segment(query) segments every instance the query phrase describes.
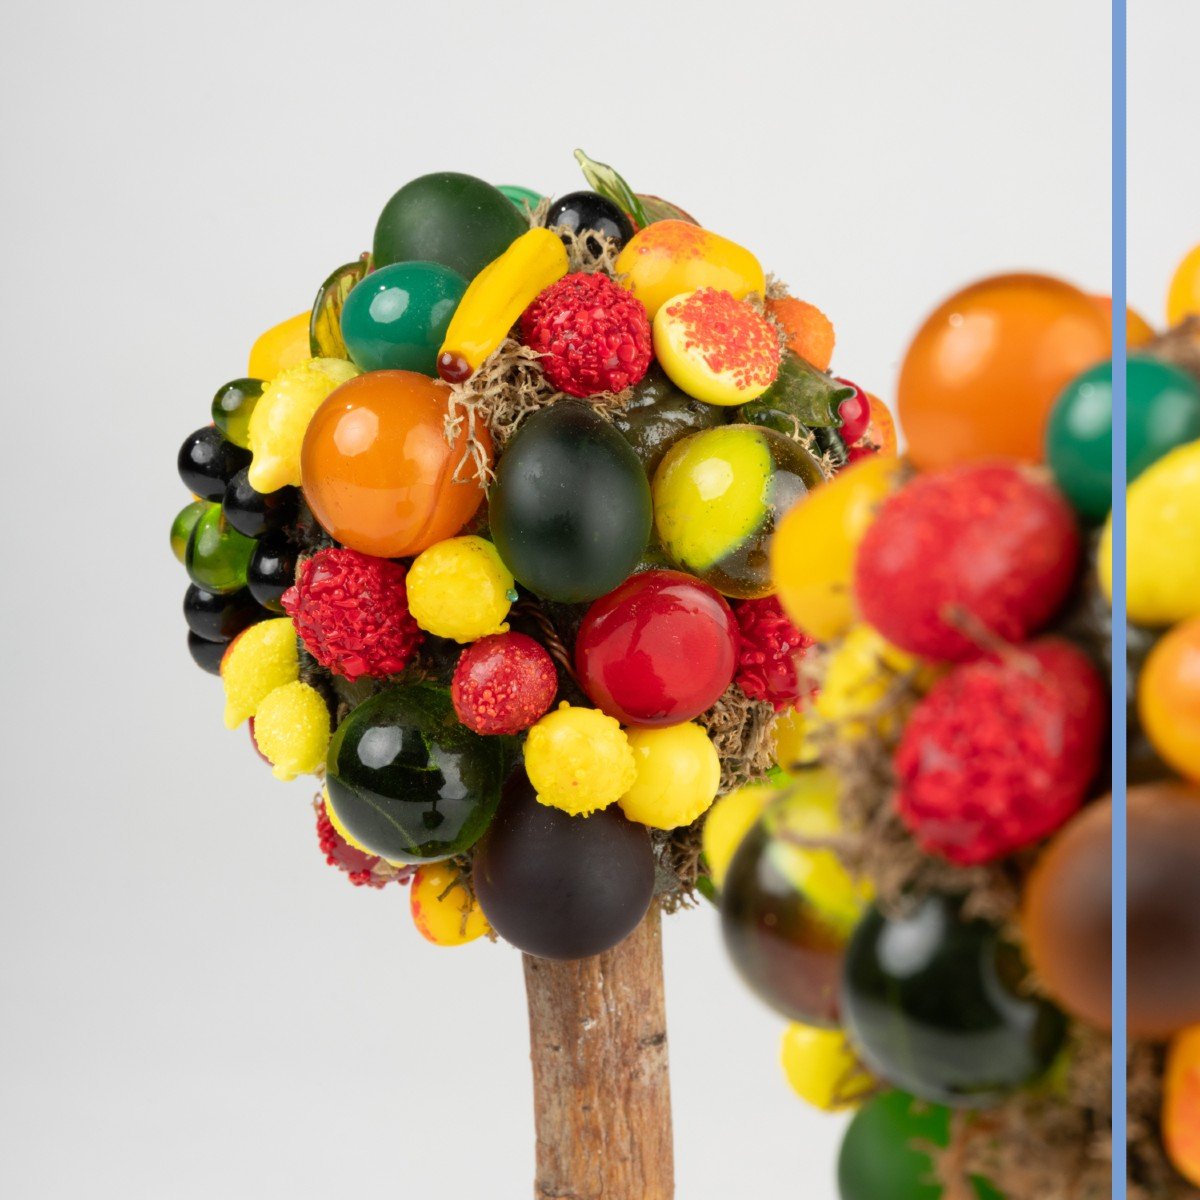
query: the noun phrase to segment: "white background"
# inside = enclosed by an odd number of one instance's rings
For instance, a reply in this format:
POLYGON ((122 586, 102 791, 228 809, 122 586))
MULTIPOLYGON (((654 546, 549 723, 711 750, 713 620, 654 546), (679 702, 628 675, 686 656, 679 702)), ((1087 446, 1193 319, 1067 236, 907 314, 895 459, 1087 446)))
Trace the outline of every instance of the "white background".
MULTIPOLYGON (((529 1194, 532 1152, 526 1032, 519 956, 500 945, 438 951, 411 931, 404 892, 359 893, 319 861, 308 806, 311 786, 274 783, 240 732, 222 729, 220 686, 190 664, 178 605, 187 582, 166 547, 166 527, 184 500, 174 453, 262 328, 305 307, 325 273, 369 245, 376 211, 408 177, 448 168, 559 193, 582 185, 570 153, 576 144, 748 246, 838 325, 837 368, 887 397, 908 336, 938 298, 973 277, 1008 268, 1042 268, 1100 292, 1109 290, 1109 44, 1106 7, 1092 0, 716 3, 609 0, 599 4, 211 2, 201 5, 54 3, 6 5, 0 67, 3 132, 3 586, 0 590, 6 762, 0 945, 0 1193, 7 1197, 328 1197, 360 1192, 515 1200, 529 1194)), ((775 1065, 781 1023, 744 992, 727 967, 710 911, 671 919, 666 938, 680 1198, 775 1196, 830 1200, 838 1127, 792 1098, 775 1065)), ((1195 174, 1181 187, 1194 87, 1184 85, 1199 31, 1188 3, 1142 2, 1137 76, 1141 128, 1159 149, 1143 149, 1134 297, 1155 320, 1170 266, 1200 234, 1195 174)))

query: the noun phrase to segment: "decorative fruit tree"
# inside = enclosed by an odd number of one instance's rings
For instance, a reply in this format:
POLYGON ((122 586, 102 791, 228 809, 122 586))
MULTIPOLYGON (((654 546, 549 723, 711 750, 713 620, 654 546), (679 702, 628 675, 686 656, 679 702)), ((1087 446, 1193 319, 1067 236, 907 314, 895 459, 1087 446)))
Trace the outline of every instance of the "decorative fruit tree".
POLYGON ((767 547, 780 519, 848 462, 896 449, 890 416, 878 401, 828 372, 834 333, 826 317, 765 274, 755 255, 578 153, 590 188, 555 199, 446 172, 405 184, 379 215, 372 250, 330 274, 310 309, 263 334, 252 348, 247 375, 218 389, 211 421, 183 443, 179 472, 196 499, 176 517, 171 540, 191 579, 184 605, 193 659, 224 680, 226 725, 247 724, 255 747, 282 780, 309 773, 324 780, 315 815, 322 852, 359 886, 409 885, 415 925, 439 946, 498 936, 525 953, 537 1127, 537 1195, 659 1200, 674 1193, 659 917, 713 891, 701 844, 702 821, 714 799, 775 771, 775 731, 809 692, 798 662, 809 642, 775 600, 767 547))
MULTIPOLYGON (((1111 1195, 1111 799, 1107 793, 1111 627, 1112 382, 1107 304, 1055 279, 1026 275, 987 279, 953 296, 923 324, 901 366, 898 403, 908 457, 857 463, 791 507, 772 538, 773 577, 784 612, 813 638, 800 672, 812 683, 808 702, 777 723, 777 758, 793 777, 787 786, 750 785, 717 801, 703 829, 708 864, 720 892, 725 942, 748 984, 789 1021, 782 1062, 798 1093, 823 1109, 856 1108, 838 1162, 841 1200, 1100 1200, 1111 1195)), ((1163 338, 1129 314, 1129 639, 1135 686, 1129 802, 1129 1193, 1140 1200, 1200 1197, 1200 555, 1200 247, 1174 285, 1195 314, 1163 338)))

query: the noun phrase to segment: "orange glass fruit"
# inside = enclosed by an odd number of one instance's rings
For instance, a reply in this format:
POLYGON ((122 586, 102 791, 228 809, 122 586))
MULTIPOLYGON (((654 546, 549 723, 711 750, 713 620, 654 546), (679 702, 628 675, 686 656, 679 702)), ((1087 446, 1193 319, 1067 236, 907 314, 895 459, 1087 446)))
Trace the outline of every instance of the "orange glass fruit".
POLYGON ((1147 657, 1138 685, 1138 708, 1143 727, 1151 742, 1163 759, 1183 775, 1200 782, 1200 616, 1179 624, 1163 636, 1147 657))
MULTIPOLYGON (((1155 331, 1137 311, 1127 305, 1126 312, 1126 332, 1127 346, 1131 350, 1144 346, 1155 339, 1155 331)), ((1112 301, 1111 296, 1101 295, 1094 295, 1090 298, 1096 304, 1111 327, 1112 301)))
POLYGON ((886 457, 895 457, 898 453, 898 441, 895 421, 889 408, 876 396, 868 392, 867 397, 869 403, 870 415, 867 438, 879 447, 878 453, 886 457))
POLYGON ((1087 294, 1060 280, 1035 274, 1013 274, 986 279, 970 286, 944 302, 924 323, 906 353, 898 385, 898 414, 913 462, 924 470, 975 460, 1000 456, 1040 462, 1044 452, 1044 429, 1050 409, 1061 390, 1080 372, 1111 355, 1110 328, 1101 310, 1087 294))
MULTIPOLYGON (((335 540, 364 553, 387 558, 408 557, 458 533, 476 513, 486 495, 468 455, 468 436, 464 421, 452 445, 446 440, 445 425, 450 389, 441 381, 408 371, 376 371, 357 377, 332 392, 315 413, 306 431, 301 456, 302 487, 306 500, 320 524, 335 540)), ((475 434, 490 464, 492 447, 485 429, 478 427, 475 434)))

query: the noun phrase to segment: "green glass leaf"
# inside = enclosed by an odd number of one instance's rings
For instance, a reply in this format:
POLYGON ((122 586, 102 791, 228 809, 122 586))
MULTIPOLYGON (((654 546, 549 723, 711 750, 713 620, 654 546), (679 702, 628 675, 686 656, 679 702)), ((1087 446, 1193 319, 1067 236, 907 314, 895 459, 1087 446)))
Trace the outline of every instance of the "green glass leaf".
POLYGON ((574 154, 589 185, 599 194, 613 201, 625 212, 631 215, 640 229, 652 222, 641 200, 632 190, 622 176, 611 167, 591 159, 580 149, 576 149, 574 154))
POLYGON ((659 197, 647 194, 637 193, 636 197, 642 204, 647 217, 648 224, 665 220, 678 220, 698 226, 699 222, 687 212, 671 202, 659 197))
POLYGON ((840 428, 842 423, 838 413, 839 403, 855 394, 855 389, 839 382, 793 353, 786 351, 776 380, 762 396, 742 408, 742 417, 748 423, 775 426, 775 421, 763 418, 766 413, 780 413, 806 426, 840 428))
POLYGON ((365 253, 357 260, 339 267, 322 284, 315 299, 310 320, 310 347, 313 357, 349 358, 341 330, 341 313, 346 298, 355 285, 366 276, 369 256, 365 253))

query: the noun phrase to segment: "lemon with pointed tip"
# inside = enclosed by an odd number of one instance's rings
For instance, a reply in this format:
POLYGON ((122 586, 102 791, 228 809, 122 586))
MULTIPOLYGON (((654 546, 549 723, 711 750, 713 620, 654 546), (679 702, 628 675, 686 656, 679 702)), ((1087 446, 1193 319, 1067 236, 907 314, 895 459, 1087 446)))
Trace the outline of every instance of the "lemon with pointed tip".
POLYGON ((314 688, 298 679, 272 690, 259 702, 255 714, 255 741, 260 751, 272 764, 274 777, 286 782, 302 774, 310 774, 324 763, 331 735, 330 716, 326 702, 314 688))
POLYGON ((221 672, 226 698, 224 717, 226 727, 231 730, 256 713, 261 702, 272 691, 299 678, 299 667, 296 634, 290 618, 280 618, 260 622, 247 629, 230 644, 221 665, 221 672))
POLYGON ((248 374, 253 379, 270 380, 283 371, 300 363, 310 356, 310 311, 305 311, 272 327, 259 336, 253 345, 249 355, 248 374))

